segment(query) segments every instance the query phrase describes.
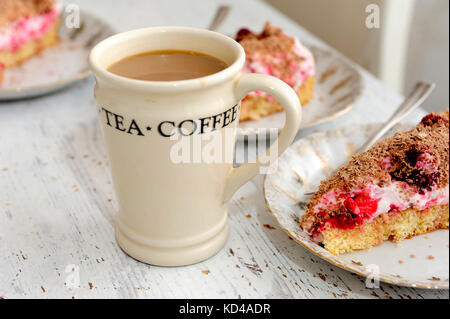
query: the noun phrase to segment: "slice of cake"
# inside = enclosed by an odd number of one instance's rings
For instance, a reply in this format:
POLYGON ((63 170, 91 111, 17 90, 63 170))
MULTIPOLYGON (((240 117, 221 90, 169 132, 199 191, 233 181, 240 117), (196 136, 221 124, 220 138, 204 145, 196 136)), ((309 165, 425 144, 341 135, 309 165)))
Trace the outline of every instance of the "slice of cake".
POLYGON ((335 255, 376 246, 387 240, 396 242, 439 229, 448 229, 449 225, 449 110, 443 113, 427 115, 414 129, 397 133, 392 137, 380 141, 370 150, 352 158, 350 162, 339 169, 335 175, 321 182, 319 189, 311 198, 307 206, 305 215, 301 218, 300 226, 329 251, 335 255))
POLYGON ((1 74, 4 69, 15 65, 35 55, 40 51, 56 43, 58 36, 59 16, 61 7, 60 3, 55 0, 0 0, 0 82, 1 80, 1 74))
MULTIPOLYGON (((267 22, 262 33, 256 34, 247 29, 241 29, 237 34, 235 38, 242 46, 246 54, 246 61, 243 70, 246 73, 261 73, 274 76, 282 80, 291 86, 298 94, 301 104, 304 105, 313 98, 314 94, 315 74, 315 63, 313 55, 306 47, 302 45, 298 39, 285 34, 281 29, 276 27, 267 22)), ((257 120, 272 113, 282 111, 283 107, 271 96, 264 92, 257 91, 251 93, 242 101, 240 117, 240 121, 253 120, 257 120)))

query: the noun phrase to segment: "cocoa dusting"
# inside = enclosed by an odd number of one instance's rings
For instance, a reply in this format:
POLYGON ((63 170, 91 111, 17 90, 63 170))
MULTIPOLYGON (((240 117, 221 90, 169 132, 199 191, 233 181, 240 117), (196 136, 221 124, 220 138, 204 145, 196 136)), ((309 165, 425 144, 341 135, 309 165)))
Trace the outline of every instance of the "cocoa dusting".
POLYGON ((346 86, 347 84, 351 82, 352 78, 352 76, 350 76, 346 78, 339 82, 330 90, 329 94, 331 95, 335 94, 338 90, 346 86))
POLYGON ((337 72, 338 68, 338 66, 334 66, 332 67, 331 67, 324 72, 322 74, 319 82, 321 83, 325 82, 328 78, 329 77, 333 75, 337 72))

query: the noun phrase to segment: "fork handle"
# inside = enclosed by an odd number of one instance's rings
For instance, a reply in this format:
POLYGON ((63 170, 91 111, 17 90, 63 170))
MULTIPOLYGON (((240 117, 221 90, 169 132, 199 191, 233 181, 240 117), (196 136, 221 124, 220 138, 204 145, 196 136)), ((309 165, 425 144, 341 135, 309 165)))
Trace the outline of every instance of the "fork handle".
POLYGON ((214 31, 218 29, 219 27, 224 21, 228 15, 231 9, 230 7, 226 5, 223 5, 219 7, 213 19, 213 20, 208 28, 209 30, 214 31))
POLYGON ((421 104, 428 96, 435 87, 435 83, 417 82, 415 86, 411 92, 404 101, 397 109, 388 121, 382 125, 382 127, 358 150, 357 154, 367 151, 370 148, 395 125, 403 119, 421 104))

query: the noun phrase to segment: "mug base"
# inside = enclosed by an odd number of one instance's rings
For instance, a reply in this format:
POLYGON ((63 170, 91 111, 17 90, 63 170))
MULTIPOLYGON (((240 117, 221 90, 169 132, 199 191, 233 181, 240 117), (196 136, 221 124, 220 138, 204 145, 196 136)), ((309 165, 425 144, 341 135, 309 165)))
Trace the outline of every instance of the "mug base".
POLYGON ((229 235, 229 225, 227 220, 221 230, 214 236, 205 241, 188 247, 172 248, 153 247, 148 245, 144 245, 133 240, 127 236, 121 231, 119 227, 116 228, 116 240, 121 249, 129 256, 141 262, 158 266, 184 266, 194 264, 208 259, 216 254, 224 247, 229 235))

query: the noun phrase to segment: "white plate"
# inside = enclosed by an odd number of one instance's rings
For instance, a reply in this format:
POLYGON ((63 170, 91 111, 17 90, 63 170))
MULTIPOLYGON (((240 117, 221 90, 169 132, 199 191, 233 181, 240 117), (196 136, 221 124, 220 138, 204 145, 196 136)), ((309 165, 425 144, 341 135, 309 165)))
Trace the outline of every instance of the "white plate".
MULTIPOLYGON (((314 89, 314 98, 302 108, 302 117, 301 128, 313 126, 337 118, 350 110, 358 100, 362 94, 364 87, 362 78, 359 72, 347 61, 335 53, 316 47, 310 47, 316 61, 316 83, 314 89)), ((262 118, 258 121, 244 121, 239 124, 238 135, 241 139, 244 135, 257 134, 263 129, 281 129, 284 124, 285 112, 279 112, 262 118)))
POLYGON ((45 50, 18 66, 6 69, 4 72, 4 79, 0 86, 0 100, 18 99, 38 96, 52 92, 62 88, 74 82, 87 77, 90 73, 88 68, 87 59, 90 49, 99 41, 115 33, 107 24, 95 17, 85 12, 80 12, 80 29, 75 29, 67 28, 65 24, 65 13, 62 14, 59 32, 60 41, 55 45, 45 50))
POLYGON ((308 200, 304 193, 312 190, 331 171, 348 161, 350 154, 361 145, 374 131, 377 125, 363 125, 317 133, 292 145, 286 151, 274 165, 278 165, 272 174, 267 175, 264 182, 264 191, 267 207, 277 222, 290 237, 315 254, 335 265, 363 276, 368 277, 372 276, 378 272, 378 278, 382 281, 397 285, 426 288, 443 289, 449 289, 449 235, 448 230, 440 230, 404 241, 400 244, 386 242, 376 247, 366 250, 335 256, 316 243, 311 240, 310 236, 299 227, 298 220, 305 213, 304 207, 308 200), (303 185, 299 184, 299 175, 304 181, 303 185))

